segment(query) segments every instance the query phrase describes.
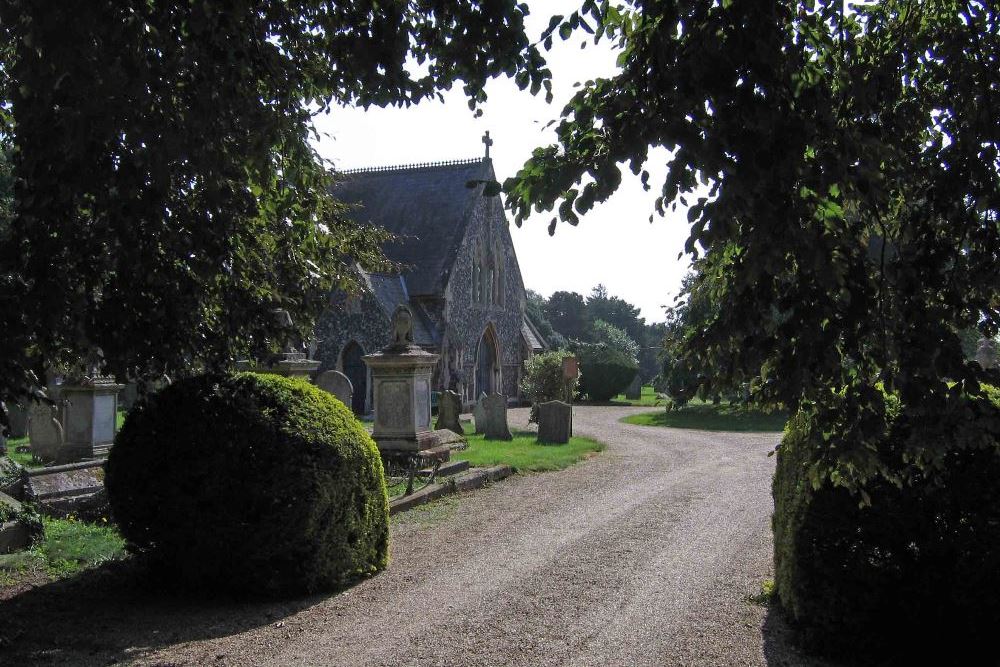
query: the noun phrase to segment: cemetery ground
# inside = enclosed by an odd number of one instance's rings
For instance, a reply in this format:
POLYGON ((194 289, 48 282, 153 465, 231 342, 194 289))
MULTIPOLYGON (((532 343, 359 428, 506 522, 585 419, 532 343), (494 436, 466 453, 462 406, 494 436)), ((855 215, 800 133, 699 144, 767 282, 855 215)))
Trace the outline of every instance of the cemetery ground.
MULTIPOLYGON (((775 461, 767 456, 781 437, 776 433, 717 433, 626 424, 618 420, 650 408, 579 406, 575 412, 575 432, 608 444, 602 455, 545 475, 518 475, 470 494, 455 495, 392 518, 391 563, 386 571, 339 593, 283 601, 219 600, 173 590, 168 582, 149 583, 131 560, 113 561, 53 583, 27 590, 0 604, 0 651, 12 664, 291 665, 813 665, 791 647, 783 621, 761 601, 760 590, 771 577, 770 483, 775 461)), ((528 431, 526 409, 511 410, 511 427, 528 431)))
POLYGON ((661 407, 658 411, 643 412, 626 416, 623 421, 630 424, 711 431, 738 432, 782 432, 789 417, 788 413, 783 411, 766 412, 747 408, 724 401, 718 404, 695 398, 682 407, 669 410, 664 409, 666 401, 649 385, 642 387, 640 399, 628 399, 623 395, 616 396, 612 403, 618 405, 661 407))

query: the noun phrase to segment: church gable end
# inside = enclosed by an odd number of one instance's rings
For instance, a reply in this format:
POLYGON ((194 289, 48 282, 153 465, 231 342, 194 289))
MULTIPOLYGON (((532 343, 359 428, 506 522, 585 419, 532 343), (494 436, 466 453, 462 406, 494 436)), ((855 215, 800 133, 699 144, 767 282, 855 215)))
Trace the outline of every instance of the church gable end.
POLYGON ((381 226, 398 237, 384 248, 388 257, 404 266, 401 276, 364 274, 367 287, 362 297, 334 297, 332 306, 321 318, 316 331, 323 368, 337 368, 345 346, 353 342, 369 353, 384 345, 388 336, 388 316, 399 302, 409 304, 415 315, 415 343, 441 355, 433 380, 435 390, 451 389, 460 391, 468 405, 482 392, 496 391, 516 398, 523 361, 527 353, 523 341, 525 291, 500 196, 484 197, 484 183, 495 179, 490 159, 360 170, 342 175, 335 194, 353 208, 349 214, 360 224, 381 226))

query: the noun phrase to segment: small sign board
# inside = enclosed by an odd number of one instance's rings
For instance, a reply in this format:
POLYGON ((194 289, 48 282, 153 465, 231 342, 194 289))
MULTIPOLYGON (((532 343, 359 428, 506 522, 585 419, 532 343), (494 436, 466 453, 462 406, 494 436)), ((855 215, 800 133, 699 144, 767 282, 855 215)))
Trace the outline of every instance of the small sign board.
POLYGON ((574 379, 578 377, 579 373, 579 364, 578 359, 574 356, 569 356, 562 359, 563 375, 565 379, 574 379))

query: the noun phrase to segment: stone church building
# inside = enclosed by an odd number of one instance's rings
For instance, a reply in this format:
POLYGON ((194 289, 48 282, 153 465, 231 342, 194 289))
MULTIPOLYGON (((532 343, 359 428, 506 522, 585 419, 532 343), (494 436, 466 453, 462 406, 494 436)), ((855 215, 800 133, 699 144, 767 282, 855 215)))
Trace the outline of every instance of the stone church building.
POLYGON ((383 227, 397 237, 384 248, 387 257, 403 266, 400 275, 362 273, 364 289, 361 295, 332 294, 330 306, 318 321, 316 357, 322 362, 321 370, 336 369, 346 373, 355 388, 353 409, 358 413, 370 412, 372 404, 370 378, 362 358, 388 344, 391 315, 398 304, 408 304, 414 315, 414 343, 440 356, 433 378, 433 390, 458 390, 467 406, 482 393, 500 392, 517 401, 524 360, 544 348, 543 339, 525 315, 525 289, 500 196, 484 196, 484 182, 497 180, 488 154, 482 159, 355 170, 343 173, 336 187, 337 197, 352 207, 350 214, 358 224, 383 227))

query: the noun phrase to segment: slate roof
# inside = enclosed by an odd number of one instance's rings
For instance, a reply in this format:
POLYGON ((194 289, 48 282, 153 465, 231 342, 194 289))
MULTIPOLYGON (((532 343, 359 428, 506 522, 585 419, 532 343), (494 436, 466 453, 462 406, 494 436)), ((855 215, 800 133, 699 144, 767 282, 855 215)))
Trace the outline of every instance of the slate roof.
POLYGON ((363 275, 375 298, 387 316, 391 318, 396 306, 400 304, 405 304, 409 305, 414 315, 413 324, 413 335, 415 343, 422 346, 433 346, 439 344, 439 334, 422 308, 418 308, 410 302, 405 283, 401 276, 392 274, 378 274, 374 273, 363 275))
POLYGON ((357 223, 382 227, 400 238, 383 248, 387 257, 403 265, 404 288, 410 296, 442 296, 456 255, 465 233, 476 198, 482 196, 482 186, 467 188, 468 181, 495 179, 492 162, 486 158, 432 164, 365 169, 343 172, 333 190, 339 199, 353 207, 350 214, 357 223))
POLYGON ((533 352, 540 352, 545 350, 546 346, 541 335, 537 331, 534 326, 528 318, 524 317, 522 321, 521 333, 525 341, 529 346, 533 352))

